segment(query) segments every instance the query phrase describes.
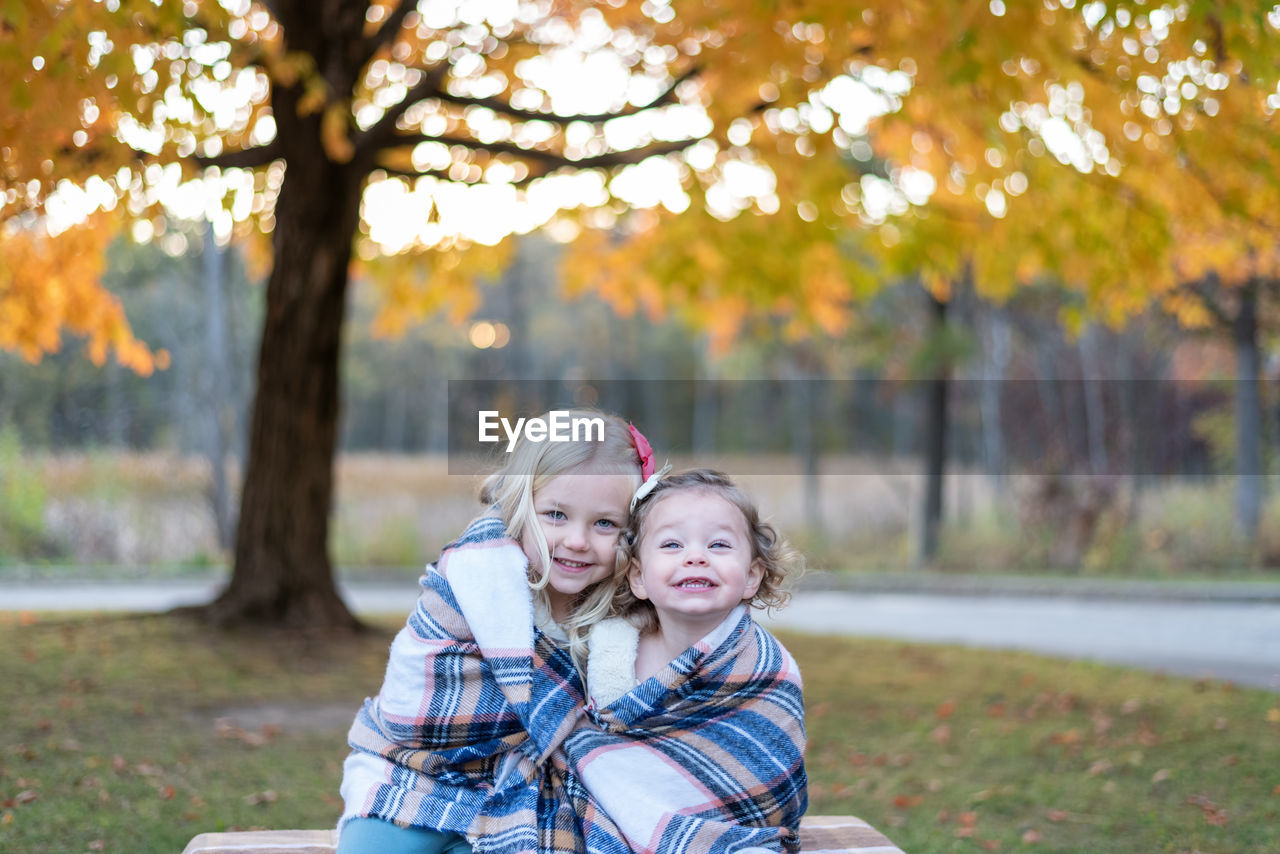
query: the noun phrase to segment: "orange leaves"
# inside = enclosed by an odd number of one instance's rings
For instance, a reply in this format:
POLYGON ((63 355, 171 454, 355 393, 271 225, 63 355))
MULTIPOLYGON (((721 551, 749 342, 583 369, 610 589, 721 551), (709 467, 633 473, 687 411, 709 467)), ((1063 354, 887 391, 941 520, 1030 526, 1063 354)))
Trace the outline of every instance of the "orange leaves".
POLYGON ((248 730, 233 725, 229 719, 219 717, 214 724, 214 730, 221 738, 239 741, 252 748, 263 747, 282 732, 279 726, 271 724, 264 724, 259 731, 248 730))
POLYGON ((1187 796, 1185 803, 1200 808, 1205 821, 1209 824, 1215 826, 1224 826, 1228 824, 1230 819, 1225 809, 1217 805, 1205 795, 1201 794, 1187 796))
POLYGON ((278 793, 274 790, 269 789, 259 792, 252 793, 244 797, 244 803, 251 806, 268 805, 272 804, 278 801, 279 797, 278 793))
POLYGON ((459 324, 477 309, 480 302, 479 283, 482 279, 496 277, 513 256, 515 240, 509 239, 492 247, 475 246, 466 249, 455 247, 404 253, 365 261, 361 266, 362 278, 377 292, 379 308, 372 325, 374 337, 399 337, 411 325, 441 312, 445 313, 451 323, 459 324))
POLYGON ((113 233, 110 220, 101 213, 56 236, 47 235, 42 228, 16 228, 10 223, 0 241, 0 349, 15 350, 31 363, 60 347, 62 328, 86 337, 86 354, 100 366, 113 351, 117 361, 144 376, 168 366, 168 354, 163 351, 153 352, 134 337, 117 299, 100 285, 102 254, 113 233))
POLYGON ((331 161, 338 163, 348 163, 354 155, 354 147, 350 137, 350 114, 347 105, 338 101, 325 107, 321 121, 321 140, 331 161))

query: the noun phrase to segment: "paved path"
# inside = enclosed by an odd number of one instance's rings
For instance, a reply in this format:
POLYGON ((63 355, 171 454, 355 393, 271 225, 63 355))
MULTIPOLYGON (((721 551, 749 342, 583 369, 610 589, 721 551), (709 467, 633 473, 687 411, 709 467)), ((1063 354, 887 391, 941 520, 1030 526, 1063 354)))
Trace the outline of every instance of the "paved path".
POLYGON ((991 648, 1019 649, 1056 656, 1121 664, 1184 676, 1218 678, 1280 691, 1280 603, 1151 601, 999 596, 988 597, 922 594, 865 594, 841 592, 816 592, 797 595, 792 605, 775 615, 770 625, 808 632, 860 635, 991 648))
MULTIPOLYGON (((790 606, 768 620, 771 626, 809 632, 872 636, 993 648, 1021 649, 1056 656, 1098 660, 1191 677, 1220 678, 1280 691, 1280 601, 1219 599, 1207 601, 1097 597, 856 592, 827 590, 799 592, 790 606)), ((150 581, 146 582, 0 583, 0 610, 39 610, 62 611, 111 610, 157 611, 208 600, 219 586, 210 581, 150 581)), ((342 585, 345 598, 358 613, 407 613, 416 599, 416 585, 410 583, 342 585)))

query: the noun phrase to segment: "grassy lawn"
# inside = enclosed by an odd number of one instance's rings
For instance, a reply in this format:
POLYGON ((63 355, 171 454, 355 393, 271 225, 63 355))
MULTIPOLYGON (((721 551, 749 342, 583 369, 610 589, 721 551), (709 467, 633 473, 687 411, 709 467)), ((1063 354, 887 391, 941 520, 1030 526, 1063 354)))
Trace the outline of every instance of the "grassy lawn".
MULTIPOLYGON (((857 813, 887 832, 909 854, 956 851, 1273 853, 1280 850, 1280 695, 1015 654, 787 635, 806 677, 812 813, 857 813)), ((348 722, 362 698, 380 684, 387 646, 398 619, 387 621, 384 634, 321 643, 290 636, 209 636, 167 617, 67 619, 0 613, 0 764, 0 852, 178 852, 194 833, 231 828, 330 827, 341 809, 336 796, 348 722)))

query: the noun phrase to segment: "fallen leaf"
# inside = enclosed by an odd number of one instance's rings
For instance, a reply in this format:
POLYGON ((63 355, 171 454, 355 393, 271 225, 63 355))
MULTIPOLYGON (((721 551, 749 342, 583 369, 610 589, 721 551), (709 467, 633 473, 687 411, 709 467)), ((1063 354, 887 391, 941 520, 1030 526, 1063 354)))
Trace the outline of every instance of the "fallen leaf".
POLYGON ((166 784, 159 789, 158 792, 160 796, 163 800, 171 800, 176 794, 176 789, 171 785, 166 784))
POLYGON ((929 737, 935 742, 941 745, 948 743, 951 739, 951 727, 947 724, 942 724, 935 728, 929 737))
POLYGON ((250 805, 273 804, 279 799, 277 793, 273 790, 268 789, 261 792, 251 794, 246 796, 244 800, 246 804, 250 805))
POLYGON ((998 850, 1001 844, 999 840, 995 839, 987 839, 980 842, 983 848, 989 851, 993 851, 998 850))
POLYGON ((1057 822, 1065 821, 1070 815, 1065 811, 1057 809, 1049 809, 1046 814, 1046 816, 1050 821, 1057 822))
POLYGON ((6 811, 0 819, 0 825, 6 825, 11 824, 14 820, 14 813, 10 811, 6 811))
POLYGON ((23 805, 31 803, 38 799, 39 793, 32 789, 27 789, 18 793, 13 800, 16 805, 23 805))
POLYGON ((105 850, 105 841, 101 839, 96 839, 87 843, 87 848, 92 851, 101 851, 105 850))
POLYGON ((939 705, 935 710, 934 714, 937 719, 945 719, 952 716, 956 709, 956 702, 953 700, 947 700, 939 705))
POLYGON ((1205 820, 1208 824, 1216 826, 1226 826, 1229 822, 1229 818, 1225 810, 1220 809, 1213 811, 1205 811, 1204 816, 1205 820))
POLYGON ((978 813, 971 811, 961 812, 957 817, 957 821, 963 826, 968 827, 972 827, 976 825, 978 818, 978 813))
POLYGON ((1276 707, 1268 710, 1266 714, 1266 720, 1271 723, 1280 723, 1280 707, 1276 707))
POLYGON ((899 794, 892 799, 892 803, 895 808, 902 809, 908 809, 917 806, 923 802, 923 797, 918 795, 907 796, 899 794))
POLYGON ((1113 765, 1108 759, 1103 758, 1094 762, 1090 767, 1088 771, 1089 776, 1095 776, 1109 772, 1113 769, 1113 765))
POLYGON ((1040 833, 1034 829, 1029 829, 1022 835, 1021 840, 1024 844, 1033 844, 1042 841, 1042 837, 1040 833))
POLYGON ((1171 778, 1171 771, 1168 769, 1160 769, 1153 774, 1152 779, 1152 783, 1158 783, 1166 781, 1171 778))

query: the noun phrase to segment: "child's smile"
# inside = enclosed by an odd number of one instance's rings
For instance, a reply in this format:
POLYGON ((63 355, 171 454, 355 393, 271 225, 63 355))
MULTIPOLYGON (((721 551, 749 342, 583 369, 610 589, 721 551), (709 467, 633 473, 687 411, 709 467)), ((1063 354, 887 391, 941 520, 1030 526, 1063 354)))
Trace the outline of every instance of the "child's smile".
POLYGON ((630 572, 630 582, 636 597, 651 601, 665 630, 669 623, 711 630, 736 606, 756 594, 763 572, 752 556, 752 546, 741 510, 715 493, 699 490, 686 490, 662 497, 649 514, 639 550, 639 564, 630 572))
MULTIPOLYGON (((534 509, 551 557, 547 590, 553 617, 560 619, 567 615, 575 598, 590 586, 611 577, 615 565, 617 537, 626 518, 634 478, 618 474, 569 474, 557 476, 541 487, 534 495, 534 509)), ((533 567, 539 568, 542 561, 526 534, 523 545, 533 567)))

